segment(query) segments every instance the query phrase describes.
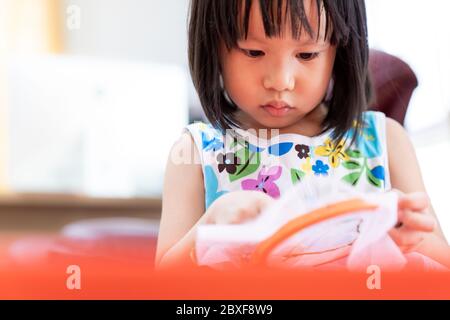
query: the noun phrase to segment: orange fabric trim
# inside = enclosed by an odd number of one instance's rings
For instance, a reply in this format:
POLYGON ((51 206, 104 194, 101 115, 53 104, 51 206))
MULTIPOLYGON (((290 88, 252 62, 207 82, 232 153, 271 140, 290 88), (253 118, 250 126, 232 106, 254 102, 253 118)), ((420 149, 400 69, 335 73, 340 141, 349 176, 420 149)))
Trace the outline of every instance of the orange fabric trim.
POLYGON ((250 260, 251 265, 263 265, 271 251, 282 242, 302 229, 330 218, 349 213, 364 210, 374 210, 378 208, 378 206, 359 199, 350 199, 325 206, 291 220, 284 225, 274 234, 265 240, 258 244, 250 260))

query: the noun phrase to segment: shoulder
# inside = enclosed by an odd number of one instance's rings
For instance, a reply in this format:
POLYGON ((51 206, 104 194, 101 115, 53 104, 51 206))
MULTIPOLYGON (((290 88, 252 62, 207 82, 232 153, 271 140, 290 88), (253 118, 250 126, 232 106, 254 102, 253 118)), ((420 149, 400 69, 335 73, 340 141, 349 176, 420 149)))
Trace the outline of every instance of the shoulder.
POLYGON ((390 118, 386 118, 386 136, 389 158, 396 161, 397 164, 400 160, 400 159, 407 160, 412 157, 416 158, 413 146, 408 134, 402 125, 395 120, 390 118))
POLYGON ((393 119, 388 117, 386 117, 386 127, 388 131, 389 129, 391 133, 398 134, 406 134, 406 131, 400 123, 393 119))
POLYGON ((389 165, 391 173, 392 187, 407 192, 420 191, 425 190, 420 168, 413 144, 407 132, 401 124, 394 120, 386 117, 386 130, 389 165))
POLYGON ((384 113, 377 111, 369 110, 364 112, 363 113, 362 118, 364 123, 367 125, 372 125, 381 124, 385 123, 385 120, 388 119, 385 115, 384 113))
POLYGON ((394 120, 386 117, 386 136, 389 159, 390 166, 396 167, 410 163, 417 162, 414 148, 412 143, 407 132, 401 124, 394 120))
POLYGON ((168 158, 165 172, 162 199, 163 205, 162 212, 163 218, 170 216, 179 218, 181 213, 186 213, 190 216, 198 217, 204 211, 203 182, 203 176, 202 167, 199 160, 199 156, 194 144, 192 137, 189 133, 184 132, 174 144, 168 158))
POLYGON ((390 119, 386 117, 384 113, 377 111, 365 111, 362 116, 362 122, 363 131, 372 135, 376 137, 381 140, 385 140, 386 132, 388 123, 390 119))
POLYGON ((412 144, 407 132, 406 131, 402 125, 395 120, 390 118, 386 117, 386 133, 388 148, 392 148, 395 146, 400 147, 404 145, 408 145, 412 147, 412 144))
POLYGON ((170 150, 168 159, 167 164, 167 170, 182 170, 191 167, 200 167, 201 162, 199 153, 195 145, 194 137, 190 131, 185 130, 181 134, 177 141, 175 141, 170 150))
POLYGON ((172 147, 172 148, 189 147, 193 145, 194 144, 194 140, 190 130, 188 132, 188 127, 185 128, 187 129, 185 129, 174 143, 172 147))
POLYGON ((199 135, 202 136, 220 136, 221 134, 220 130, 212 126, 211 124, 199 121, 190 124, 185 128, 194 138, 199 135))
POLYGON ((386 116, 384 113, 376 111, 367 111, 363 113, 363 132, 368 133, 371 135, 375 136, 380 140, 385 142, 388 149, 390 149, 393 145, 409 143, 409 138, 407 133, 403 126, 396 121, 386 116))
POLYGON ((184 128, 184 129, 172 146, 169 153, 166 165, 163 197, 168 194, 178 193, 189 185, 199 185, 203 182, 202 163, 201 155, 196 144, 194 135, 188 128, 189 126, 184 128))

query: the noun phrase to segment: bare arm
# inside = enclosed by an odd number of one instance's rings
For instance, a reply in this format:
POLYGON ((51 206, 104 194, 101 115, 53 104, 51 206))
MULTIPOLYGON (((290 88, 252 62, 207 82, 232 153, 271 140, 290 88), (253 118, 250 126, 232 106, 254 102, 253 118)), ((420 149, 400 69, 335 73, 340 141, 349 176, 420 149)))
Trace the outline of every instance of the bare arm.
POLYGON ((191 136, 187 133, 184 133, 179 140, 172 148, 167 164, 164 181, 162 211, 158 240, 156 256, 156 267, 165 267, 173 265, 176 263, 190 263, 190 252, 194 245, 195 237, 195 225, 202 222, 202 216, 205 211, 204 202, 204 195, 203 176, 198 154, 191 136), (178 163, 180 153, 183 154, 184 163, 178 163))
POLYGON ((274 201, 271 197, 260 191, 248 191, 244 190, 229 192, 218 199, 205 211, 203 175, 198 153, 191 136, 186 133, 173 147, 171 153, 176 154, 182 153, 186 155, 192 154, 192 157, 187 157, 183 164, 173 158, 169 157, 166 169, 163 193, 163 204, 156 256, 156 267, 161 268, 195 266, 190 256, 195 244, 197 227, 202 223, 222 224, 239 223, 255 217, 266 207, 274 201))
MULTIPOLYGON (((405 193, 422 192, 426 193, 426 189, 423 180, 417 158, 412 144, 406 132, 402 126, 392 119, 387 119, 387 141, 389 160, 389 168, 392 187, 405 193)), ((414 250, 428 256, 433 259, 441 263, 450 267, 450 249, 440 226, 436 215, 431 205, 423 214, 430 215, 437 222, 434 231, 426 235, 424 241, 414 250)))

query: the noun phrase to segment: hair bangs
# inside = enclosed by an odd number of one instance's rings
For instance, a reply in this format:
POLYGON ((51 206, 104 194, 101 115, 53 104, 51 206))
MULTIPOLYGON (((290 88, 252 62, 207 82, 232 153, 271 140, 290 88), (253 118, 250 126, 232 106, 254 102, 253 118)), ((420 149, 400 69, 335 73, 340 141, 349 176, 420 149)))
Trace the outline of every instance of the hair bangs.
POLYGON ((312 40, 320 37, 337 47, 332 77, 333 85, 329 95, 324 95, 323 103, 328 107, 328 113, 322 124, 324 130, 333 129, 333 139, 340 140, 357 122, 356 131, 360 131, 362 120, 362 112, 367 109, 372 92, 372 88, 368 71, 368 61, 369 53, 365 0, 190 0, 189 31, 188 45, 190 70, 193 82, 206 116, 212 125, 223 130, 238 126, 240 121, 234 116, 239 107, 231 100, 227 99, 221 78, 221 66, 220 47, 223 42, 229 49, 237 47, 237 41, 248 38, 250 23, 250 16, 252 5, 259 5, 263 25, 266 37, 284 37, 284 32, 290 28, 294 39, 299 39, 305 30, 312 40), (318 17, 317 24, 311 25, 307 9, 308 5, 315 6, 318 17), (313 30, 318 25, 317 32, 313 30))
POLYGON ((318 25, 317 30, 314 30, 307 16, 304 1, 294 0, 227 0, 228 4, 225 6, 223 1, 212 1, 213 12, 212 25, 221 27, 216 30, 216 36, 223 41, 228 48, 237 47, 237 41, 248 37, 251 7, 258 1, 266 38, 285 36, 284 32, 289 22, 292 38, 299 40, 305 30, 311 39, 319 40, 321 27, 324 22, 325 26, 323 40, 329 40, 333 44, 339 44, 348 32, 345 22, 337 12, 334 1, 320 0, 308 0, 318 8, 317 13, 318 25))

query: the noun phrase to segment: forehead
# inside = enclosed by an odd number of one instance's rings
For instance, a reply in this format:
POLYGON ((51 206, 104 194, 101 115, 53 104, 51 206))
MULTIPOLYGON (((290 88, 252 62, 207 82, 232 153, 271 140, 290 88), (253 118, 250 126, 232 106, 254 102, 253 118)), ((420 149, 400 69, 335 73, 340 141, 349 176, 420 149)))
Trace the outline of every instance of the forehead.
POLYGON ((245 26, 245 14, 248 14, 248 20, 247 39, 261 41, 268 38, 293 38, 305 43, 314 43, 317 41, 322 42, 326 41, 326 37, 327 19, 326 12, 320 4, 315 0, 300 0, 295 1, 283 0, 263 2, 263 7, 258 0, 253 0, 250 5, 250 9, 246 12, 245 8, 241 11, 244 15, 241 15, 241 21, 245 26))

